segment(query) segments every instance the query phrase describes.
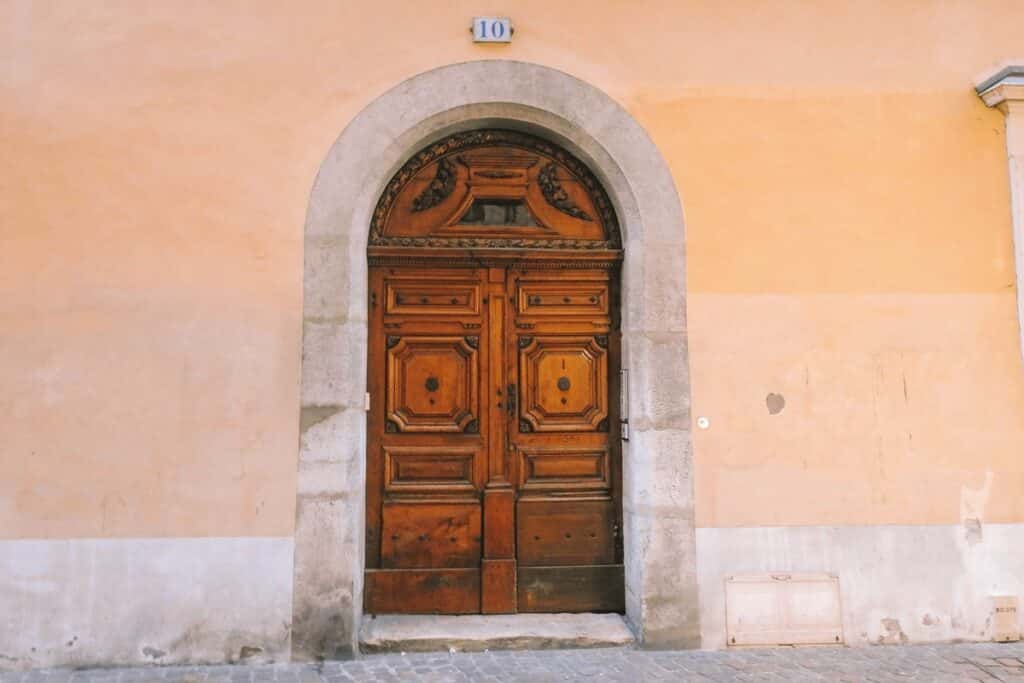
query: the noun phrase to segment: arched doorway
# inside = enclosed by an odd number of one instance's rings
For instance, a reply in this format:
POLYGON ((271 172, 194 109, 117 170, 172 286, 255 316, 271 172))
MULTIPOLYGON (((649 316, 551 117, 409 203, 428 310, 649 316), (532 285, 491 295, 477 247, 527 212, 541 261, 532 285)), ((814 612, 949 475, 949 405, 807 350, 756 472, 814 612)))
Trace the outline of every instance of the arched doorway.
POLYGON ((365 607, 367 613, 483 613, 624 611, 622 491, 618 381, 620 362, 617 272, 623 255, 617 218, 604 189, 585 165, 557 145, 521 131, 486 129, 453 134, 413 154, 385 188, 373 216, 368 249, 369 299, 365 607))
POLYGON ((363 617, 367 427, 366 406, 369 306, 367 248, 374 210, 388 182, 407 161, 409 152, 461 131, 494 127, 534 133, 561 146, 587 165, 607 191, 619 222, 625 253, 620 270, 622 358, 631 378, 628 399, 631 438, 623 447, 622 528, 626 619, 640 642, 649 647, 697 647, 700 639, 693 501, 686 318, 686 245, 682 209, 671 173, 655 144, 627 111, 598 88, 556 69, 524 62, 487 60, 449 65, 415 75, 374 99, 347 124, 324 158, 311 192, 304 230, 304 263, 302 369, 291 640, 294 659, 350 656, 356 650, 363 617))

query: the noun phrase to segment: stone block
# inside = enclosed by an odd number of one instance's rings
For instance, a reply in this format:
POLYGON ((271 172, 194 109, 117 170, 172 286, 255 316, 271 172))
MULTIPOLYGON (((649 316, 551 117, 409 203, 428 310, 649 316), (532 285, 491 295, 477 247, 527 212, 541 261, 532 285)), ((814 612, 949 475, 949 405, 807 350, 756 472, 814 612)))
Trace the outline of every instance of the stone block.
POLYGON ((295 577, 292 620, 292 657, 299 661, 353 657, 356 650, 357 628, 361 612, 363 552, 362 535, 364 517, 359 496, 299 495, 297 502, 295 577))
POLYGON ((623 502, 624 508, 639 514, 651 514, 692 519, 694 502, 694 487, 690 432, 682 430, 634 430, 624 452, 624 457, 630 465, 624 469, 623 478, 624 495, 623 502))
POLYGON ((364 652, 387 652, 468 651, 570 648, 612 647, 633 643, 633 635, 619 614, 572 614, 460 615, 380 615, 363 623, 360 633, 360 649, 364 652))
POLYGON ((659 429, 690 430, 690 381, 685 333, 648 333, 626 332, 623 336, 623 366, 629 370, 630 422, 636 430, 659 429))
POLYGON ((306 320, 304 324, 301 390, 301 406, 338 406, 359 408, 365 405, 366 378, 366 344, 367 330, 364 322, 335 323, 331 322, 314 322, 306 320))
POLYGON ((313 462, 336 463, 349 468, 354 463, 363 462, 365 454, 366 424, 366 412, 362 407, 348 408, 332 406, 303 407, 300 419, 300 462, 313 462))
POLYGON ((305 252, 303 286, 304 299, 303 306, 304 318, 321 319, 333 319, 342 323, 348 314, 350 286, 348 271, 348 240, 344 237, 307 237, 305 243, 305 252))

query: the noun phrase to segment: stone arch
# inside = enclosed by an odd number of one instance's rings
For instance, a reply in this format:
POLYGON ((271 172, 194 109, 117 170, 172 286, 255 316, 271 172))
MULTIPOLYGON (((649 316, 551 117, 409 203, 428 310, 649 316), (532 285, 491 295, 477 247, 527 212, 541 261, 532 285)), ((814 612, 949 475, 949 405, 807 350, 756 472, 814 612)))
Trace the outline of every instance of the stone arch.
POLYGON ((366 435, 367 239, 372 211, 384 186, 412 152, 453 132, 482 127, 520 129, 552 140, 585 162, 604 185, 618 213, 625 250, 622 278, 623 367, 629 369, 630 440, 624 444, 624 517, 627 618, 639 640, 649 647, 695 647, 699 645, 686 318, 685 231, 679 197, 665 161, 640 125, 619 105, 596 87, 544 65, 489 59, 446 66, 412 77, 375 99, 352 120, 328 152, 312 189, 304 232, 304 290, 299 467, 293 597, 292 652, 296 659, 345 657, 357 648, 362 596, 366 435))

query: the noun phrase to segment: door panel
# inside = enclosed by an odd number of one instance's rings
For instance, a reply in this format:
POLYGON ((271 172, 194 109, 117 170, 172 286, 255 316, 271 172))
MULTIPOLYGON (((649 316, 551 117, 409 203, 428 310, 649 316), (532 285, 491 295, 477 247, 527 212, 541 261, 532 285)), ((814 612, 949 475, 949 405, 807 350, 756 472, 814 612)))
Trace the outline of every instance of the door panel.
POLYGON ((419 493, 474 492, 480 488, 483 475, 483 456, 475 447, 416 447, 388 446, 383 448, 384 460, 384 490, 388 493, 419 493))
POLYGON ((614 318, 615 292, 608 269, 534 269, 507 266, 461 268, 371 267, 367 495, 367 568, 364 607, 367 613, 506 613, 518 611, 622 610, 621 489, 619 445, 607 428, 617 420, 617 402, 610 399, 617 387, 618 341, 614 318))
POLYGON ((609 290, 607 284, 599 282, 589 282, 565 283, 558 281, 526 282, 519 287, 517 298, 517 309, 520 314, 543 316, 607 316, 609 312, 609 290))
POLYGON ((518 502, 517 517, 518 558, 520 566, 541 565, 582 565, 611 564, 615 563, 614 532, 615 522, 611 499, 595 500, 563 499, 558 500, 534 499, 525 499, 518 502))
POLYGON ((525 493, 541 491, 589 491, 593 490, 610 491, 612 486, 608 447, 576 448, 558 448, 536 449, 525 447, 520 449, 521 459, 519 489, 525 493))
POLYGON ((605 431, 607 427, 607 334, 587 337, 565 336, 520 336, 518 343, 520 350, 520 430, 526 432, 605 431))
POLYGON ((458 614, 480 613, 480 595, 481 573, 479 569, 429 569, 407 570, 371 570, 365 574, 364 602, 369 613, 433 614, 437 613, 458 614))
POLYGON ((478 429, 478 336, 452 337, 429 336, 425 337, 388 335, 387 340, 387 431, 402 432, 472 432, 478 429))
POLYGON ((617 611, 623 608, 624 595, 621 541, 621 490, 619 442, 610 438, 609 425, 617 421, 618 402, 608 400, 617 387, 618 345, 611 280, 608 271, 573 270, 554 271, 522 269, 510 271, 508 286, 517 302, 514 323, 519 404, 515 421, 509 425, 511 443, 517 452, 518 496, 516 511, 517 607, 519 611, 617 611))
POLYGON ((454 503, 416 502, 389 502, 384 504, 381 552, 381 568, 454 568, 478 565, 481 555, 481 510, 477 501, 454 503))
POLYGON ((473 280, 455 277, 431 280, 427 282, 417 275, 410 277, 403 274, 398 274, 385 278, 385 313, 396 315, 438 316, 449 315, 476 315, 480 313, 481 299, 481 284, 473 280))
POLYGON ((624 612, 625 606, 623 564, 609 565, 554 567, 521 567, 518 573, 517 607, 519 612, 624 612))

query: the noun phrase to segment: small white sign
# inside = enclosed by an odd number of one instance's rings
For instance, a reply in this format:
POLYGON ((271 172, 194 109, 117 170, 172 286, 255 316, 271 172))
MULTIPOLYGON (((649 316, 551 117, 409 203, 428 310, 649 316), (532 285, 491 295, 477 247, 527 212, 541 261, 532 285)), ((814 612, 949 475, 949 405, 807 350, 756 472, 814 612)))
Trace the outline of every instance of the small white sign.
POLYGON ((496 42, 507 43, 511 42, 512 36, 511 20, 509 18, 497 17, 475 17, 473 20, 473 25, 472 29, 474 38, 474 42, 496 42))

